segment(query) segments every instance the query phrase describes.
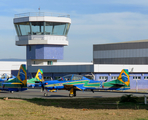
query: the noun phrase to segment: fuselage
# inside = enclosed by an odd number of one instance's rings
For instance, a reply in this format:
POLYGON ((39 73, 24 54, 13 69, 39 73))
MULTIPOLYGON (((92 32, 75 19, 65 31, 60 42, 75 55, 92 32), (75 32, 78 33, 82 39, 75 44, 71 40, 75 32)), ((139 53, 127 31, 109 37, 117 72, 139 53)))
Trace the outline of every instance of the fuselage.
POLYGON ((46 90, 51 90, 55 89, 56 90, 60 90, 64 89, 69 90, 69 87, 66 87, 67 85, 75 87, 75 89, 80 90, 90 89, 93 90, 97 89, 100 90, 125 90, 130 89, 130 87, 120 86, 119 85, 120 84, 124 84, 118 80, 115 80, 107 82, 103 81, 99 81, 91 80, 83 76, 80 80, 73 80, 73 76, 70 76, 72 77, 68 80, 69 79, 64 79, 64 77, 62 77, 62 78, 58 80, 48 81, 44 81, 42 84, 46 90), (117 85, 115 84, 119 84, 117 85))

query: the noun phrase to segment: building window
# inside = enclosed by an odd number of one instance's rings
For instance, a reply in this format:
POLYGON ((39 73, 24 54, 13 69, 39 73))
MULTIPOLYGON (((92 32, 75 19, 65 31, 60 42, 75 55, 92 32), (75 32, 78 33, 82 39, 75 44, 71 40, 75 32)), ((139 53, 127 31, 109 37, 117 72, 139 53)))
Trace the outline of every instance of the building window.
POLYGON ((135 76, 134 75, 133 80, 141 80, 141 76, 135 76))
POLYGON ((108 78, 108 76, 101 76, 100 75, 99 80, 107 80, 108 78))
POLYGON ((50 76, 45 76, 44 79, 47 80, 52 80, 52 77, 50 76))
POLYGON ((111 80, 115 80, 119 77, 117 76, 113 76, 112 75, 111 80))
POLYGON ((144 80, 148 80, 148 76, 144 76, 144 80))
POLYGON ((47 61, 47 65, 53 65, 53 62, 51 61, 47 61))

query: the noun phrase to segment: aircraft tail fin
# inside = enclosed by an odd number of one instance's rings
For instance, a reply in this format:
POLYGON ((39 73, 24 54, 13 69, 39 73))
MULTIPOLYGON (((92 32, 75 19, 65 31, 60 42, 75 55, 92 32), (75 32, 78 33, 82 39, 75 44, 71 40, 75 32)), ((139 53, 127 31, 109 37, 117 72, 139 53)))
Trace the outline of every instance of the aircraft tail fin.
POLYGON ((38 70, 35 77, 36 81, 40 81, 40 82, 44 81, 43 72, 43 70, 42 69, 38 69, 38 70))
POLYGON ((118 81, 126 87, 130 87, 130 82, 128 69, 123 69, 120 73, 117 79, 118 81))
POLYGON ((26 65, 22 64, 20 67, 19 72, 18 70, 17 78, 16 82, 22 83, 22 87, 26 87, 27 85, 27 78, 26 65))

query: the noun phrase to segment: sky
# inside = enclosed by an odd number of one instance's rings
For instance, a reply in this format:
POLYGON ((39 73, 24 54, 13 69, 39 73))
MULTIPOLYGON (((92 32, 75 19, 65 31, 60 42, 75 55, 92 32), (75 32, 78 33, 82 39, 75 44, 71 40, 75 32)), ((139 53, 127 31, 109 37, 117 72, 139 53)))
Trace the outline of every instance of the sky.
POLYGON ((25 13, 30 12, 38 12, 38 8, 40 7, 40 12, 47 12, 54 13, 69 14, 72 22, 69 30, 68 37, 69 45, 64 47, 64 59, 59 61, 68 62, 89 62, 93 61, 93 44, 102 44, 128 41, 148 39, 148 0, 89 0, 0 0, 0 55, 0 59, 9 58, 13 58, 26 59, 26 48, 23 46, 16 46, 15 44, 16 36, 16 32, 13 23, 13 19, 15 14, 25 13))

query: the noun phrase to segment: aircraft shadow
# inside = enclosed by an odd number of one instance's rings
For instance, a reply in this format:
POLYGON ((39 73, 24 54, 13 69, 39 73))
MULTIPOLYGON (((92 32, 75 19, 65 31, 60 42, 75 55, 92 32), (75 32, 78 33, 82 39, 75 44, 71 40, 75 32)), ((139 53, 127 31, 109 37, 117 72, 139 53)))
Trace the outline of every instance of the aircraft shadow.
POLYGON ((121 93, 134 94, 148 94, 148 93, 144 92, 132 92, 122 91, 124 92, 118 91, 94 91, 97 92, 106 92, 111 93, 109 92, 114 93, 121 93))
POLYGON ((78 97, 71 98, 66 96, 66 99, 65 96, 61 95, 62 96, 58 95, 52 95, 48 97, 53 97, 53 98, 49 99, 40 98, 26 99, 25 100, 32 103, 43 106, 50 106, 66 108, 75 109, 117 109, 117 107, 118 106, 118 108, 119 109, 144 109, 148 110, 148 104, 146 105, 145 106, 142 102, 141 104, 137 103, 138 104, 134 103, 118 103, 118 105, 117 104, 117 100, 118 101, 121 99, 119 98, 101 98, 101 96, 100 95, 97 99, 96 97, 94 98, 76 98, 78 97), (54 96, 55 97, 62 97, 59 99, 54 99, 54 96))
POLYGON ((62 95, 48 95, 50 96, 46 96, 45 98, 49 98, 50 97, 51 98, 52 97, 56 98, 54 97, 68 97, 70 96, 62 95))

